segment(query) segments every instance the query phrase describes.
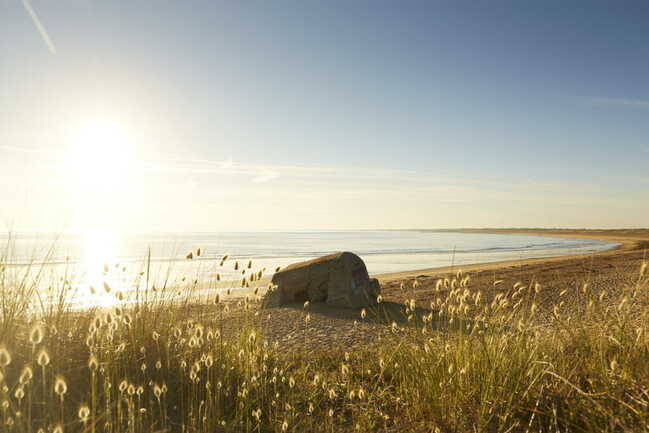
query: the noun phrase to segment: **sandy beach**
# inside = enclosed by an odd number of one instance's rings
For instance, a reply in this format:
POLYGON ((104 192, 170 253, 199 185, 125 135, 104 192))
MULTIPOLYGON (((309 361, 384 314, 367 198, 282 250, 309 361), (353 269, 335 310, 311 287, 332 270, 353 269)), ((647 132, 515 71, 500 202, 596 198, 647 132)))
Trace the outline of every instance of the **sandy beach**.
MULTIPOLYGON (((379 310, 370 312, 365 320, 361 320, 360 310, 332 308, 324 304, 311 304, 306 312, 302 305, 291 305, 261 311, 253 318, 264 330, 267 338, 287 347, 304 346, 310 351, 321 351, 334 348, 370 345, 390 336, 388 315, 394 321, 403 320, 403 304, 406 299, 415 299, 421 315, 431 311, 429 303, 438 297, 444 298, 449 290, 435 291, 438 279, 451 278, 460 270, 471 278, 471 287, 482 290, 487 300, 518 283, 525 284, 539 283, 543 288, 543 298, 549 303, 567 289, 565 296, 569 300, 571 290, 577 290, 585 283, 595 287, 615 286, 624 281, 632 281, 647 253, 649 246, 649 229, 629 230, 474 229, 458 230, 458 232, 501 234, 520 234, 540 236, 583 238, 620 243, 617 248, 593 254, 519 260, 417 270, 374 276, 381 282, 383 301, 379 310), (310 320, 304 322, 308 312, 310 320)), ((247 313, 236 307, 238 296, 233 295, 229 302, 233 310, 225 327, 235 329, 247 313)))
MULTIPOLYGON (((388 282, 415 277, 420 274, 435 273, 435 274, 453 272, 461 269, 466 272, 478 272, 512 267, 516 265, 527 265, 560 262, 570 259, 582 259, 597 256, 625 256, 626 254, 649 248, 649 229, 613 230, 580 230, 558 229, 460 229, 453 232, 462 233, 492 234, 511 235, 521 235, 545 237, 576 238, 619 243, 617 247, 609 250, 596 253, 542 258, 536 258, 508 261, 501 261, 450 267, 444 267, 424 269, 377 275, 384 282, 388 282)), ((444 231, 434 230, 434 232, 446 232, 444 231)))

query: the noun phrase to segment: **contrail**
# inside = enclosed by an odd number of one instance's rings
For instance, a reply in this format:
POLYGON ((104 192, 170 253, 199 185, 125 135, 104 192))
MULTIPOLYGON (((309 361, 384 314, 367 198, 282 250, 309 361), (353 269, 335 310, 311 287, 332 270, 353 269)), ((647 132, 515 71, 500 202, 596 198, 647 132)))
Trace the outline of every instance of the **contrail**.
POLYGON ((45 28, 42 24, 32 6, 29 0, 21 0, 26 10, 29 14, 33 22, 40 34, 44 42, 47 46, 51 54, 56 54, 56 49, 45 28))

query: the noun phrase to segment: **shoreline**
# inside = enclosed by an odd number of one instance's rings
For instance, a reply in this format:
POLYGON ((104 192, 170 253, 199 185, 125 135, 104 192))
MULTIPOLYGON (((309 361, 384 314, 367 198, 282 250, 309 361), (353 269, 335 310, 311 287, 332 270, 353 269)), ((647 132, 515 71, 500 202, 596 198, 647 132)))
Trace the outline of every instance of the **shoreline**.
MULTIPOLYGON (((336 350, 342 347, 348 350, 375 344, 392 335, 388 322, 405 320, 404 305, 417 305, 418 314, 429 315, 439 310, 432 303, 448 298, 452 290, 448 287, 439 288, 439 281, 447 278, 453 281, 455 271, 461 269, 470 279, 472 289, 480 292, 487 304, 517 286, 524 287, 534 284, 543 289, 538 296, 539 320, 543 320, 560 297, 563 302, 571 303, 576 300, 585 284, 596 292, 637 283, 638 271, 646 260, 649 247, 649 230, 624 234, 607 232, 595 234, 576 231, 565 232, 529 231, 525 233, 541 236, 562 236, 617 242, 617 246, 608 250, 591 253, 492 262, 460 266, 448 266, 377 275, 372 275, 380 280, 383 311, 386 316, 379 320, 359 320, 362 308, 336 308, 322 302, 316 302, 309 305, 309 327, 304 326, 305 310, 301 303, 288 304, 269 310, 267 315, 260 316, 265 335, 272 341, 289 350, 298 347, 304 347, 311 352, 336 350)), ((233 291, 226 301, 235 303, 247 293, 233 291)), ((245 317, 245 312, 238 307, 240 317, 245 317)), ((500 229, 499 234, 508 234, 500 229)))
MULTIPOLYGON (((645 249, 649 250, 649 229, 627 230, 579 230, 557 229, 471 229, 441 230, 411 229, 406 231, 453 233, 490 234, 509 235, 524 235, 528 236, 582 239, 610 242, 618 244, 609 249, 597 252, 570 254, 547 257, 536 257, 512 260, 504 260, 449 266, 423 268, 389 273, 373 274, 371 276, 378 279, 382 285, 389 285, 393 283, 420 277, 429 277, 444 274, 453 273, 460 269, 464 272, 476 272, 501 270, 514 267, 518 268, 527 265, 542 265, 552 263, 557 263, 596 257, 617 256, 635 252, 645 249)), ((225 295, 226 286, 216 289, 228 300, 237 300, 251 294, 257 289, 262 296, 265 292, 272 277, 265 277, 259 280, 260 285, 255 287, 233 289, 229 295, 225 295)), ((226 284, 230 282, 221 281, 226 284)))
MULTIPOLYGON (((460 266, 449 266, 376 275, 380 281, 383 307, 391 320, 402 320, 404 302, 415 302, 421 315, 436 311, 431 302, 449 295, 449 289, 439 290, 438 281, 461 269, 470 277, 471 287, 481 291, 486 302, 491 302, 496 295, 504 293, 516 285, 538 283, 543 289, 539 298, 539 310, 546 312, 557 298, 570 299, 586 281, 593 289, 604 290, 608 287, 636 281, 638 269, 646 260, 649 247, 649 230, 625 236, 605 232, 600 236, 585 235, 579 232, 561 233, 567 237, 597 238, 618 243, 616 247, 600 252, 518 260, 509 260, 460 266)), ((314 302, 308 306, 309 324, 305 326, 305 306, 301 303, 294 303, 252 313, 244 299, 248 296, 254 305, 261 301, 256 295, 263 296, 271 277, 266 277, 249 288, 234 288, 232 282, 221 281, 224 286, 218 287, 197 285, 188 298, 171 299, 158 306, 164 309, 186 306, 192 310, 191 317, 221 315, 226 307, 229 312, 228 319, 221 323, 225 332, 234 332, 249 324, 251 314, 267 339, 288 351, 300 347, 312 353, 343 348, 350 350, 360 347, 370 347, 393 333, 383 320, 359 320, 361 308, 337 308, 322 302, 314 302), (216 292, 220 297, 220 308, 214 305, 216 292)), ((83 317, 89 310, 81 309, 68 312, 83 317)), ((527 232, 539 236, 557 236, 559 233, 527 232)), ((177 287, 168 287, 172 292, 177 287)))
POLYGON ((461 269, 464 272, 472 272, 490 270, 522 265, 551 263, 574 259, 580 259, 601 256, 625 254, 643 249, 649 249, 649 229, 621 230, 581 230, 559 229, 468 229, 446 230, 433 229, 429 230, 423 229, 413 229, 407 231, 442 233, 498 234, 499 235, 523 235, 527 236, 584 239, 598 241, 613 242, 619 244, 609 249, 591 253, 571 254, 549 257, 541 257, 512 260, 506 260, 459 265, 427 268, 372 275, 382 283, 387 283, 405 279, 410 279, 425 274, 429 276, 439 274, 451 273, 461 269))
MULTIPOLYGON (((585 239, 596 241, 612 242, 616 244, 604 250, 595 252, 567 254, 547 257, 535 257, 463 264, 457 264, 450 266, 439 266, 376 274, 371 275, 379 280, 383 287, 392 283, 419 277, 423 278, 453 273, 460 269, 464 272, 471 272, 494 271, 512 269, 519 269, 528 265, 541 265, 553 263, 567 263, 572 261, 602 257, 622 256, 631 253, 649 249, 649 229, 625 230, 582 230, 550 229, 468 229, 446 230, 422 230, 403 230, 406 231, 509 235, 520 235, 551 238, 562 238, 585 239)), ((262 296, 266 291, 272 276, 267 274, 248 288, 239 287, 239 280, 222 280, 217 283, 213 282, 197 285, 196 298, 210 297, 216 292, 224 300, 231 300, 235 301, 257 293, 262 296), (229 288, 231 293, 226 294, 229 288)))
MULTIPOLYGON (((536 257, 512 260, 502 260, 459 265, 423 268, 395 272, 376 274, 370 274, 383 285, 419 277, 427 277, 455 272, 460 269, 464 272, 478 272, 530 265, 540 265, 596 257, 602 257, 636 252, 644 248, 649 249, 649 229, 623 230, 626 235, 616 234, 621 230, 579 230, 557 229, 459 229, 455 230, 421 229, 409 229, 404 231, 451 233, 487 234, 510 235, 521 235, 551 238, 568 238, 610 242, 618 244, 606 250, 587 253, 568 254, 548 257, 536 257)), ((221 287, 214 288, 220 293, 224 300, 234 300, 243 298, 257 290, 260 295, 264 295, 271 280, 271 276, 266 276, 257 281, 259 285, 247 288, 233 288, 229 284, 237 281, 221 281, 221 287), (233 289, 229 295, 224 294, 228 287, 233 289)))

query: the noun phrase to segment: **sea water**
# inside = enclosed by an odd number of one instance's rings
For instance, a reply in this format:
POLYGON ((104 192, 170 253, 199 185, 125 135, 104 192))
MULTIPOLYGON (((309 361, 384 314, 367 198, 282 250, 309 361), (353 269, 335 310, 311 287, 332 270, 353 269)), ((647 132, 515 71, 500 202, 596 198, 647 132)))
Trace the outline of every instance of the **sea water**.
MULTIPOLYGON (((104 283, 116 289, 131 290, 136 278, 142 285, 145 278, 148 286, 199 281, 204 286, 208 286, 218 278, 222 288, 226 281, 237 281, 253 272, 261 272, 268 277, 278 267, 339 251, 350 251, 359 255, 366 263, 369 273, 374 275, 455 265, 589 253, 613 248, 618 244, 593 240, 531 236, 419 231, 312 231, 278 232, 207 232, 185 233, 124 233, 93 231, 75 234, 29 233, 10 233, 0 237, 6 248, 0 247, 3 262, 14 268, 29 267, 32 274, 38 271, 44 276, 72 279, 76 287, 93 286, 93 290, 104 287, 104 283), (224 254, 229 256, 224 265, 220 266, 224 254), (186 258, 190 251, 193 259, 186 258)), ((234 290, 240 286, 230 283, 234 290)))

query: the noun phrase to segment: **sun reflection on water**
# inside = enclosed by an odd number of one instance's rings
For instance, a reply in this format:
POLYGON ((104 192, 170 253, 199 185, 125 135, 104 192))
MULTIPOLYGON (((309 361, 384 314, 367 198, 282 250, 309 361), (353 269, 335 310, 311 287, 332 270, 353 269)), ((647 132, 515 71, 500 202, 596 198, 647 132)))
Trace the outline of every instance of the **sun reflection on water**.
POLYGON ((118 255, 117 246, 119 237, 118 233, 108 230, 87 230, 82 235, 82 256, 80 261, 81 271, 84 276, 84 285, 74 301, 85 307, 109 307, 120 303, 117 297, 117 291, 122 289, 123 282, 120 282, 119 275, 123 273, 116 269, 118 255))

